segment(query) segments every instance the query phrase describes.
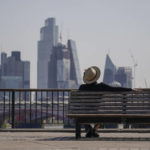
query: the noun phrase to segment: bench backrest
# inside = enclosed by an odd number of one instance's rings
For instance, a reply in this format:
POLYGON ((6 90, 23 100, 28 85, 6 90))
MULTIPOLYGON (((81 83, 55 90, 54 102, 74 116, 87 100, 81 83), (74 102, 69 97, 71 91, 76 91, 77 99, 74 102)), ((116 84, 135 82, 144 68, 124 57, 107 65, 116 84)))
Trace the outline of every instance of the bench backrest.
POLYGON ((146 90, 148 91, 136 92, 94 92, 72 91, 70 95, 69 106, 69 114, 150 114, 150 90, 146 90))

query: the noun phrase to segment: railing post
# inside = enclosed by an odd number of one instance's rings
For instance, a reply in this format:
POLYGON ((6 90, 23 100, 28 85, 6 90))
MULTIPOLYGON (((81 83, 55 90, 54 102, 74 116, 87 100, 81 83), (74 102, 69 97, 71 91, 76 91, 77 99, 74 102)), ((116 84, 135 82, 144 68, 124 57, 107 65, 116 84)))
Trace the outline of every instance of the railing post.
MULTIPOLYGON (((122 107, 123 114, 124 114, 128 113, 126 111, 127 106, 125 105, 127 105, 126 94, 123 94, 123 98, 122 105, 123 109, 122 107)), ((126 119, 125 118, 122 120, 123 124, 123 128, 127 128, 128 125, 126 119)))
POLYGON ((122 110, 123 114, 126 114, 126 94, 123 94, 122 106, 122 110))
POLYGON ((15 128, 15 120, 14 122, 15 118, 15 91, 13 89, 12 94, 12 128, 15 128))

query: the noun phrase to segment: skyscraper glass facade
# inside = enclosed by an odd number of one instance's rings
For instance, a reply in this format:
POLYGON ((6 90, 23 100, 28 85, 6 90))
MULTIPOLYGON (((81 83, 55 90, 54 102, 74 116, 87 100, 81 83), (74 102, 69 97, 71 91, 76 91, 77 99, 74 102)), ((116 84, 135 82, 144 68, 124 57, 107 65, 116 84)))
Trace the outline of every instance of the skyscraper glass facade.
POLYGON ((104 75, 103 82, 109 84, 113 82, 115 77, 116 69, 116 67, 113 63, 108 54, 106 56, 105 68, 104 71, 104 75))
POLYGON ((115 75, 115 80, 119 82, 119 84, 120 82, 123 87, 127 87, 131 88, 132 86, 132 68, 130 67, 119 67, 115 75))
POLYGON ((113 63, 109 56, 110 55, 106 55, 106 60, 104 73, 104 77, 103 82, 112 86, 120 86, 130 88, 132 88, 132 68, 130 67, 116 67, 113 63))
POLYGON ((56 46, 54 48, 52 52, 51 58, 49 64, 49 88, 78 88, 81 83, 81 79, 80 72, 79 64, 77 54, 75 43, 74 41, 70 40, 68 41, 68 45, 66 46, 60 43, 56 46))
POLYGON ((0 78, 0 88, 30 88, 30 62, 28 61, 22 61, 21 59, 21 55, 19 51, 13 51, 11 55, 8 58, 6 53, 1 53, 1 61, 0 78))
POLYGON ((75 41, 71 40, 68 40, 68 48, 70 52, 70 56, 71 62, 70 66, 71 64, 70 69, 70 78, 71 80, 75 80, 78 87, 82 82, 81 75, 81 74, 79 62, 77 52, 75 41))
POLYGON ((40 33, 40 40, 38 42, 38 61, 37 66, 38 64, 37 71, 37 87, 40 88, 48 88, 48 64, 50 60, 52 52, 53 47, 57 45, 58 41, 58 25, 57 27, 55 18, 49 18, 45 20, 45 26, 41 28, 40 33))
POLYGON ((41 28, 40 35, 40 41, 38 41, 38 59, 37 80, 37 87, 40 88, 78 88, 81 83, 81 78, 79 62, 77 54, 76 46, 75 41, 69 39, 67 45, 63 45, 62 42, 58 43, 58 36, 59 32, 58 31, 58 27, 56 24, 55 18, 48 18, 45 22, 45 26, 41 28))

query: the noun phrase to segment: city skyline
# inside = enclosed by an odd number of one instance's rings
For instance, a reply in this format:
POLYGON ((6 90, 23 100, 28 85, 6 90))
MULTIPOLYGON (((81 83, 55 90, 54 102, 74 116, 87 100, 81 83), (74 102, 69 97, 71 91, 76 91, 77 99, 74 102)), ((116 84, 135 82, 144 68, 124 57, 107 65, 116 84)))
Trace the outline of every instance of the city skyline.
POLYGON ((40 40, 38 41, 38 45, 37 52, 38 50, 37 70, 37 88, 43 89, 50 88, 78 88, 79 86, 82 82, 81 80, 80 67, 78 59, 78 55, 77 53, 75 41, 68 39, 67 45, 63 45, 61 41, 61 37, 59 38, 60 33, 59 32, 59 27, 56 23, 56 18, 48 18, 45 20, 45 24, 44 26, 40 28, 40 40))
POLYGON ((53 17, 57 19, 57 24, 61 27, 60 30, 63 36, 62 42, 66 44, 68 37, 76 41, 78 54, 82 73, 87 67, 95 65, 101 68, 102 76, 99 81, 102 81, 104 72, 105 57, 108 52, 113 61, 118 66, 131 66, 133 67, 135 63, 139 64, 136 68, 136 87, 146 87, 146 82, 148 87, 150 87, 150 71, 146 68, 149 68, 150 46, 149 44, 150 34, 150 22, 149 18, 150 14, 150 1, 146 0, 125 0, 121 1, 117 0, 112 1, 110 0, 95 0, 91 1, 87 0, 80 1, 78 0, 74 1, 64 0, 60 1, 56 0, 56 1, 47 0, 43 2, 42 0, 36 1, 18 1, 20 0, 8 1, 0 0, 0 15, 1 19, 0 38, 0 50, 9 54, 14 49, 20 49, 24 60, 28 60, 31 61, 31 88, 36 87, 36 77, 37 69, 36 71, 37 53, 37 41, 39 41, 39 31, 43 23, 46 18, 53 17))

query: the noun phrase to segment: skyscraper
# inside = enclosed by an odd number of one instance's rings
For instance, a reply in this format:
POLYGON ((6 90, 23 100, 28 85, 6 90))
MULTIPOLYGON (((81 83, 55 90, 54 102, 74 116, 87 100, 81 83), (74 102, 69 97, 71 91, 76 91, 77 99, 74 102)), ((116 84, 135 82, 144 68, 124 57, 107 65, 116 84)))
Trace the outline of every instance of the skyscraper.
POLYGON ((132 68, 130 67, 119 67, 117 70, 116 74, 115 75, 115 80, 119 82, 121 85, 121 86, 125 87, 132 88, 132 68))
POLYGON ((60 43, 58 45, 54 47, 52 53, 51 58, 49 62, 49 86, 47 87, 52 88, 63 88, 67 87, 67 82, 70 78, 70 55, 68 50, 66 46, 60 43))
POLYGON ((72 40, 68 40, 67 46, 60 43, 56 46, 53 49, 50 61, 49 62, 49 86, 47 87, 52 88, 78 88, 81 83, 81 77, 79 63, 76 49, 76 45, 74 41, 72 40))
POLYGON ((120 86, 130 88, 132 88, 132 67, 116 67, 113 63, 111 59, 107 53, 106 58, 106 60, 104 74, 103 82, 110 85, 115 86, 120 86))
POLYGON ((104 75, 103 82, 109 84, 113 82, 114 80, 116 71, 116 67, 113 63, 111 59, 107 53, 106 58, 105 67, 104 71, 104 75))
POLYGON ((41 28, 40 35, 40 41, 38 41, 38 58, 37 79, 37 87, 40 88, 76 88, 82 83, 81 78, 79 62, 77 54, 76 46, 75 41, 69 39, 67 45, 61 44, 63 43, 58 43, 58 27, 56 24, 55 18, 48 18, 45 22, 45 26, 41 28))
POLYGON ((48 64, 50 60, 53 47, 57 45, 58 41, 58 25, 57 27, 55 18, 49 18, 45 20, 45 26, 41 28, 40 33, 40 40, 38 42, 38 56, 37 79, 37 87, 40 88, 48 88, 48 64))
POLYGON ((68 47, 70 54, 70 80, 74 80, 76 82, 77 88, 82 82, 80 68, 78 57, 76 45, 75 41, 71 40, 68 40, 68 47))
POLYGON ((6 53, 1 53, 1 58, 0 81, 0 88, 30 88, 30 62, 28 61, 22 61, 21 59, 20 52, 18 51, 12 51, 10 58, 9 56, 8 58, 6 53))

